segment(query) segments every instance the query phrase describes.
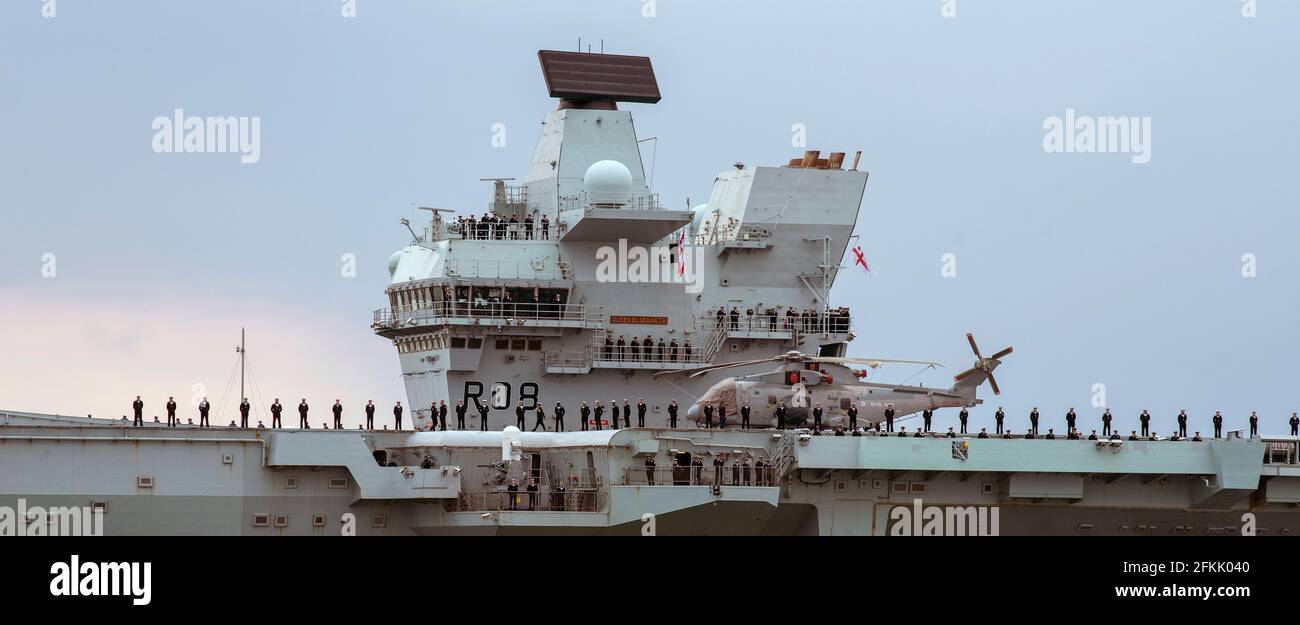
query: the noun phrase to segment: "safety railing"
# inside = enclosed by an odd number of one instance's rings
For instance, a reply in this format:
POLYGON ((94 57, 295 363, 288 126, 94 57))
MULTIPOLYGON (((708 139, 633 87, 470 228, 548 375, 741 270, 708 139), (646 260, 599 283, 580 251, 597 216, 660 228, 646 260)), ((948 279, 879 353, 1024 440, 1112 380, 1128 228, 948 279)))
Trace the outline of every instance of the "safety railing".
POLYGON ((485 491, 464 491, 459 494, 456 500, 447 502, 447 510, 453 512, 493 512, 516 511, 572 512, 597 512, 601 510, 606 498, 606 493, 599 490, 575 490, 552 488, 548 485, 540 485, 536 491, 529 491, 526 486, 520 485, 518 491, 499 490, 485 491))
POLYGON ((505 302, 494 300, 477 300, 472 304, 461 300, 455 302, 439 301, 417 306, 400 306, 393 308, 382 308, 374 311, 373 324, 378 327, 395 327, 405 325, 419 325, 445 323, 452 319, 496 319, 509 320, 526 324, 530 321, 558 321, 581 322, 584 327, 604 327, 604 308, 582 304, 556 304, 505 302))
POLYGON ((705 462, 706 466, 679 466, 644 468, 640 467, 624 468, 623 485, 636 486, 749 486, 754 487, 777 486, 777 468, 765 464, 763 467, 738 465, 728 462, 719 468, 705 462))
POLYGON ((782 311, 768 312, 768 309, 752 309, 754 314, 748 314, 749 308, 737 310, 737 316, 733 319, 728 309, 723 316, 718 316, 715 312, 698 315, 695 319, 696 329, 701 330, 718 328, 735 331, 760 332, 797 332, 801 334, 845 334, 852 328, 852 319, 850 315, 836 312, 811 314, 789 315, 782 311))
POLYGON ((574 196, 564 196, 559 198, 558 204, 561 211, 581 209, 586 212, 598 209, 647 210, 662 210, 657 194, 617 193, 594 193, 583 192, 574 196))

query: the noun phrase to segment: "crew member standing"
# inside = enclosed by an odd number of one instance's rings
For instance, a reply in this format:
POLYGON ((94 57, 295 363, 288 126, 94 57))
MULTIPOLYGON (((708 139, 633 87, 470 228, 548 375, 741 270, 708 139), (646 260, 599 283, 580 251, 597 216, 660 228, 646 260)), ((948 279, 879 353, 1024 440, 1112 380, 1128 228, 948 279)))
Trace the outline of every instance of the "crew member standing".
POLYGON ((706 426, 707 429, 712 429, 713 425, 713 408, 711 404, 705 403, 702 408, 703 412, 705 416, 706 426))
MULTIPOLYGON (((814 429, 820 429, 823 415, 825 414, 820 403, 816 403, 812 413, 814 421, 814 429)), ((892 409, 887 409, 886 413, 892 422, 892 409)))
POLYGON ((393 411, 395 422, 395 430, 402 430, 402 417, 403 409, 400 401, 395 403, 393 411))
POLYGON ((565 428, 563 419, 566 411, 561 402, 557 401, 554 410, 555 419, 557 432, 561 432, 565 431, 565 428))
POLYGON ((1145 437, 1149 435, 1149 428, 1150 416, 1148 411, 1145 408, 1139 416, 1141 431, 1141 435, 1145 437))
POLYGON ((581 431, 588 431, 588 423, 590 418, 591 410, 586 401, 582 401, 580 408, 580 427, 581 431))
POLYGON ((448 412, 448 408, 444 400, 439 400, 438 415, 438 426, 440 431, 446 431, 446 417, 448 412))
POLYGON ((967 433, 967 425, 968 421, 969 413, 966 407, 963 407, 959 414, 960 433, 965 434, 967 433))
POLYGON ((539 427, 542 431, 546 431, 546 429, 544 421, 545 417, 543 409, 541 407, 540 403, 537 403, 535 407, 535 425, 532 431, 536 431, 539 427))
POLYGON ((134 417, 133 424, 135 426, 143 426, 143 403, 140 396, 138 394, 136 398, 133 402, 132 405, 134 417))
POLYGON ((300 402, 298 409, 300 416, 300 429, 309 429, 308 416, 309 407, 304 397, 300 402))
POLYGON ((646 458, 645 463, 645 469, 648 485, 653 487, 655 484, 655 478, 654 476, 656 463, 653 456, 651 456, 646 458))
POLYGON ((1004 421, 1005 415, 1002 407, 1000 405, 995 414, 995 418, 996 434, 1002 434, 1004 430, 1004 421))
POLYGON ((1292 416, 1289 421, 1291 434, 1292 436, 1296 436, 1300 435, 1300 416, 1297 416, 1297 412, 1293 412, 1292 416))
POLYGON ((638 427, 643 428, 645 427, 645 418, 647 410, 647 405, 643 398, 639 398, 637 406, 637 415, 638 427))
POLYGON ((273 419, 273 425, 272 427, 277 429, 282 426, 281 416, 283 408, 278 399, 279 398, 275 398, 273 403, 270 408, 273 419))
POLYGON ((1212 419, 1212 422, 1214 430, 1214 438, 1220 438, 1222 433, 1222 425, 1223 419, 1220 411, 1216 411, 1212 419))
POLYGON ((594 410, 594 424, 595 430, 600 431, 602 428, 602 416, 604 412, 604 407, 603 402, 597 401, 594 410))
POLYGON ((892 404, 888 404, 884 412, 884 416, 886 423, 886 432, 893 432, 893 424, 895 413, 892 404))
POLYGON ((476 400, 476 407, 480 415, 480 431, 488 431, 488 416, 490 408, 488 403, 481 403, 476 400))
POLYGON ((376 408, 373 403, 373 400, 368 400, 367 404, 364 409, 366 420, 366 430, 374 430, 374 416, 376 408))
POLYGON ((1077 414, 1072 406, 1066 414, 1067 432, 1073 432, 1075 429, 1077 414))
POLYGON ((931 431, 931 425, 933 414, 933 409, 928 407, 922 412, 923 420, 923 430, 927 433, 931 431))
MULTIPOLYGON (((740 410, 742 421, 742 429, 750 429, 750 422, 751 410, 748 400, 743 405, 740 410)), ((850 410, 853 418, 856 418, 856 409, 852 408, 850 410)))
POLYGON ((669 426, 672 430, 677 428, 678 413, 679 409, 676 400, 672 400, 667 410, 669 415, 669 426))
POLYGON ((515 411, 517 419, 517 428, 522 431, 525 426, 525 410, 522 405, 522 401, 518 401, 515 411))
POLYGON ((176 407, 177 405, 173 397, 169 396, 169 400, 166 404, 167 418, 167 423, 168 427, 174 427, 177 425, 176 412, 176 407))
POLYGON ((241 417, 241 428, 248 428, 248 418, 251 407, 246 397, 243 399, 239 406, 239 410, 241 417))
POLYGON ((1187 425, 1188 417, 1185 412, 1185 410, 1181 410, 1177 417, 1179 437, 1187 438, 1187 425))
POLYGON ((1112 416, 1108 407, 1104 412, 1102 416, 1103 431, 1102 436, 1110 436, 1112 432, 1111 426, 1112 420, 1112 416))
POLYGON ((719 415, 719 427, 725 429, 727 423, 726 419, 727 415, 726 410, 726 406, 725 402, 719 401, 718 405, 719 415))
POLYGON ((1250 433, 1250 437, 1253 438, 1258 435, 1258 417, 1256 411, 1252 411, 1252 412, 1249 418, 1250 433))
POLYGON ((1037 407, 1035 406, 1030 413, 1031 433, 1036 436, 1038 432, 1039 413, 1037 407))
POLYGON ((465 415, 467 408, 464 403, 464 400, 459 400, 455 409, 457 418, 457 430, 465 430, 465 415))
POLYGON ((622 409, 624 428, 631 428, 631 406, 628 400, 624 398, 622 409))

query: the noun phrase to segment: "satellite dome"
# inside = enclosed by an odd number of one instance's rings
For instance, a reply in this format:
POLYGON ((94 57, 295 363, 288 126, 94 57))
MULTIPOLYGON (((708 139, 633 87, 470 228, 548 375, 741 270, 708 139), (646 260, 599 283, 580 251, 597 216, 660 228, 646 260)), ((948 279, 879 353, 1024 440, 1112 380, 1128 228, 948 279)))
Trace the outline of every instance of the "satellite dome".
POLYGON ((632 175, 629 169, 620 162, 612 160, 602 160, 594 163, 587 169, 583 180, 584 189, 593 200, 600 202, 622 202, 628 199, 632 191, 632 175))
POLYGON ((708 211, 708 203, 703 203, 696 206, 692 209, 693 212, 692 227, 698 229, 708 211))
POLYGON ((388 262, 388 269, 390 276, 390 278, 394 276, 401 258, 405 251, 405 249, 396 252, 391 256, 388 262))

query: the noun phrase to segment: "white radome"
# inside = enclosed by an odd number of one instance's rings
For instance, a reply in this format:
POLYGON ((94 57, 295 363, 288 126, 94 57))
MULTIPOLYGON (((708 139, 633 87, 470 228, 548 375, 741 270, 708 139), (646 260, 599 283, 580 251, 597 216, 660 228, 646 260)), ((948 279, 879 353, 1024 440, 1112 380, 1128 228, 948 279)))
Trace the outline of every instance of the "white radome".
POLYGON ((624 201, 630 196, 632 189, 632 175, 629 169, 619 161, 611 160, 602 160, 594 163, 585 172, 583 184, 586 192, 591 199, 604 202, 624 201))

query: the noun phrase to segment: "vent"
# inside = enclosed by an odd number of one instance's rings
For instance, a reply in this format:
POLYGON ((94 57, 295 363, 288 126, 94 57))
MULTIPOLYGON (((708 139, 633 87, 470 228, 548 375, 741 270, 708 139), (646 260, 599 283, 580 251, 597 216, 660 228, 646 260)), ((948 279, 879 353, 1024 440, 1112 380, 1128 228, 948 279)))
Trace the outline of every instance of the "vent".
POLYGON ((278 528, 283 528, 288 526, 288 519, 287 515, 281 514, 277 514, 274 518, 274 526, 278 528))
POLYGON ((909 493, 909 482, 892 482, 891 486, 893 494, 900 494, 905 495, 909 493))
POLYGON ((836 480, 834 486, 835 492, 847 492, 847 480, 836 480))
POLYGON ((871 488, 877 490, 881 490, 885 488, 885 484, 883 479, 873 479, 871 483, 871 488))
POLYGON ((325 515, 321 514, 315 514, 312 518, 312 526, 317 528, 324 527, 326 523, 326 519, 325 515))
POLYGON ((285 481, 285 489, 298 489, 298 477, 287 477, 285 481))
POLYGON ((267 527, 270 523, 270 515, 267 513, 254 513, 252 517, 252 527, 267 527))
POLYGON ((233 465, 234 459, 233 454, 229 453, 222 454, 222 463, 226 465, 233 465))
POLYGON ((346 477, 330 477, 326 486, 330 489, 344 489, 348 488, 348 481, 346 477))
POLYGON ((991 482, 985 482, 981 484, 981 490, 982 494, 987 495, 991 495, 995 494, 995 484, 991 482))
POLYGON ((373 528, 382 529, 387 527, 387 517, 383 514, 372 514, 371 521, 371 527, 373 528))
POLYGON ((140 488, 154 488, 154 478, 151 476, 145 476, 137 476, 137 486, 140 488))
POLYGON ((910 493, 914 495, 919 494, 923 495, 927 493, 928 487, 927 483, 919 482, 911 482, 910 485, 910 493))
POLYGON ((858 481, 858 488, 864 490, 871 488, 871 481, 867 478, 860 478, 858 481))
POLYGON ((105 500, 95 500, 91 502, 91 507, 92 511, 100 511, 106 514, 108 511, 108 502, 105 500))

